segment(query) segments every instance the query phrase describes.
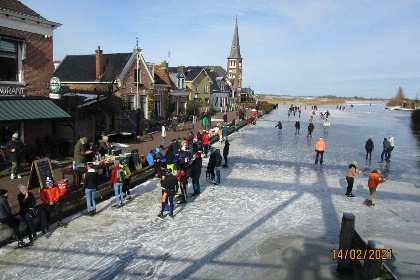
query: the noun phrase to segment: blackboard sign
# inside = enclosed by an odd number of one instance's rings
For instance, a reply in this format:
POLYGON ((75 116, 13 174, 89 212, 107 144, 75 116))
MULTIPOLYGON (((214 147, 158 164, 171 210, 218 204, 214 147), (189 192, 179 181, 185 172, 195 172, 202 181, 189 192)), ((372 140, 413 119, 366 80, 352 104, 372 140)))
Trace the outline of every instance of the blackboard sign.
POLYGON ((131 151, 134 164, 136 170, 141 169, 141 165, 139 155, 138 149, 135 149, 131 151))
POLYGON ((38 187, 42 189, 46 187, 46 178, 49 177, 54 181, 54 180, 50 159, 48 158, 43 158, 45 159, 36 160, 32 162, 28 184, 28 189, 32 189, 38 187))

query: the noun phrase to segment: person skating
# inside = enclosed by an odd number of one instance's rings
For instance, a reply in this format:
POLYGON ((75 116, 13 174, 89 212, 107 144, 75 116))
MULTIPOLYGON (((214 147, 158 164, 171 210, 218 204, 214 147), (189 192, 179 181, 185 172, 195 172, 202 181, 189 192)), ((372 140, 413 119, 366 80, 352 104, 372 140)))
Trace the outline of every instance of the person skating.
POLYGON ((282 134, 282 124, 280 120, 277 125, 274 127, 278 127, 279 131, 278 133, 279 135, 282 134))
POLYGON ((226 139, 225 144, 223 151, 223 155, 225 163, 223 164, 225 165, 221 166, 227 168, 229 166, 227 165, 228 163, 229 146, 230 146, 228 139, 227 141, 226 139))
POLYGON ((330 129, 331 124, 328 118, 326 119, 325 120, 323 125, 324 127, 324 134, 328 135, 329 127, 330 129))
POLYGON ((87 171, 85 175, 84 182, 85 194, 87 205, 88 215, 95 215, 96 213, 96 209, 95 194, 98 189, 98 184, 99 184, 97 172, 93 169, 93 165, 88 163, 87 167, 87 171))
POLYGON ((58 187, 55 187, 52 179, 47 176, 46 183, 46 188, 41 189, 40 197, 43 202, 41 209, 41 228, 44 234, 50 233, 49 232, 50 216, 51 212, 56 212, 58 220, 58 225, 61 227, 66 227, 62 221, 62 206, 60 198, 59 191, 58 187))
POLYGON ((18 243, 18 247, 22 247, 26 245, 23 241, 19 230, 20 220, 16 218, 12 215, 12 213, 11 209, 7 200, 8 198, 8 190, 4 189, 0 189, 0 222, 5 224, 11 228, 13 229, 13 234, 15 238, 18 243))
POLYGON ((19 215, 26 221, 27 225, 27 229, 28 235, 30 242, 33 242, 35 236, 36 237, 37 236, 33 223, 32 217, 27 213, 29 213, 29 209, 34 207, 36 204, 36 200, 34 196, 31 192, 29 192, 26 186, 21 184, 18 187, 20 192, 17 197, 20 206, 19 215))
POLYGON ((389 144, 390 146, 388 154, 388 161, 390 161, 391 157, 391 152, 393 151, 395 143, 394 141, 394 137, 393 136, 389 136, 389 144))
POLYGON ((210 155, 208 164, 208 168, 210 173, 210 181, 213 183, 215 183, 215 175, 216 157, 215 152, 213 148, 211 148, 210 151, 210 155))
POLYGON ((373 199, 376 195, 376 190, 379 184, 383 183, 386 181, 385 180, 380 178, 381 171, 382 170, 378 168, 371 172, 369 176, 368 183, 370 194, 369 198, 365 200, 364 204, 368 206, 374 206, 376 205, 372 203, 373 199))
POLYGON ((361 173, 361 171, 356 169, 357 163, 356 161, 353 161, 349 166, 346 177, 347 185, 347 190, 345 195, 349 197, 354 197, 353 193, 352 195, 352 190, 354 183, 354 178, 356 175, 361 173))
POLYGON ((20 139, 19 141, 19 134, 15 132, 12 136, 11 140, 5 145, 5 151, 8 152, 10 161, 12 165, 10 178, 13 180, 17 177, 18 179, 22 178, 20 174, 19 173, 21 160, 22 160, 24 152, 24 145, 20 139))
POLYGON ((209 136, 207 132, 208 131, 205 131, 203 137, 202 141, 204 148, 204 158, 207 158, 208 151, 209 145, 209 136))
POLYGON ((170 145, 167 150, 165 156, 167 167, 168 169, 169 167, 172 171, 174 170, 175 156, 174 150, 173 147, 175 146, 171 145, 170 145))
POLYGON ((379 163, 383 163, 384 159, 384 155, 385 157, 385 161, 387 162, 389 161, 388 156, 389 151, 390 147, 390 143, 388 142, 387 138, 384 138, 383 143, 383 150, 381 154, 381 162, 379 163))
POLYGON ((220 154, 220 150, 218 149, 216 149, 215 154, 215 164, 216 176, 216 180, 215 185, 219 185, 221 181, 221 174, 220 174, 222 163, 222 156, 220 154))
POLYGON ((296 120, 295 127, 295 135, 298 134, 300 134, 300 121, 298 120, 296 120))
POLYGON ((322 166, 323 162, 323 156, 325 149, 325 143, 321 136, 316 144, 315 148, 316 154, 315 165, 316 163, 317 165, 319 156, 320 156, 320 163, 322 166))
POLYGON ((115 166, 112 170, 111 175, 111 179, 110 183, 114 190, 116 198, 116 204, 112 206, 115 207, 119 208, 123 206, 123 201, 122 186, 124 179, 125 176, 124 171, 119 165, 120 165, 120 161, 119 160, 115 160, 114 164, 115 166))
POLYGON ((129 184, 131 180, 131 172, 129 167, 125 160, 121 160, 119 167, 122 168, 124 172, 124 179, 122 187, 122 193, 126 195, 127 200, 129 200, 131 199, 131 195, 129 187, 129 184))
POLYGON ((162 182, 162 188, 163 192, 162 196, 161 209, 160 213, 157 218, 164 218, 163 213, 167 200, 169 203, 169 217, 173 218, 174 203, 173 202, 174 196, 177 192, 178 182, 177 178, 173 175, 172 174, 172 169, 168 168, 162 182))
POLYGON ((187 193, 188 181, 185 170, 180 170, 177 175, 178 180, 181 191, 181 199, 180 197, 178 204, 187 203, 187 198, 188 194, 187 193))
POLYGON ((369 156, 369 160, 371 160, 372 152, 374 148, 374 144, 372 140, 372 137, 368 137, 370 138, 366 141, 365 145, 366 155, 366 160, 368 160, 368 156, 369 156))
POLYGON ((222 141, 227 141, 228 139, 228 133, 229 135, 228 126, 226 125, 224 125, 222 129, 222 141))
POLYGON ((192 179, 193 186, 194 192, 192 195, 192 196, 196 196, 200 194, 201 193, 200 189, 200 185, 199 181, 201 173, 202 166, 202 162, 201 153, 197 151, 196 156, 191 165, 192 179))
POLYGON ((314 129, 314 126, 312 122, 310 124, 309 122, 308 128, 308 132, 307 137, 311 137, 312 139, 312 133, 314 129))

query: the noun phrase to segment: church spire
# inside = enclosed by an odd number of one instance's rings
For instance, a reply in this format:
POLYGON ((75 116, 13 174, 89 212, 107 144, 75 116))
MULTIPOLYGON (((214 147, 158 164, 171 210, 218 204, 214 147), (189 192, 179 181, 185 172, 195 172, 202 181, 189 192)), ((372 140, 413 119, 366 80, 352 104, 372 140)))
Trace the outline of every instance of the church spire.
POLYGON ((230 54, 228 58, 241 58, 240 51, 239 38, 238 31, 237 14, 236 16, 236 21, 233 38, 232 43, 231 50, 230 54))

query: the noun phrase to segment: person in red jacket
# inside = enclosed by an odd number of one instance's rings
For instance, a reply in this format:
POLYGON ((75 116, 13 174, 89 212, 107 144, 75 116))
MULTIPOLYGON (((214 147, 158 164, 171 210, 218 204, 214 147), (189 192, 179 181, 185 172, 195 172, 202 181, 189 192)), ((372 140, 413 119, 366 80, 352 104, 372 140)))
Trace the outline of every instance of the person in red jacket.
POLYGON ((120 168, 119 163, 120 165, 120 160, 115 160, 114 164, 115 166, 111 173, 111 179, 110 183, 114 190, 116 198, 116 204, 112 206, 114 207, 121 208, 123 205, 123 200, 122 185, 125 177, 124 170, 120 168))
POLYGON ((58 187, 54 187, 52 178, 47 177, 46 182, 47 187, 41 190, 40 197, 44 204, 42 205, 41 212, 41 229, 44 234, 48 234, 49 232, 50 216, 51 212, 55 212, 57 216, 58 222, 59 227, 65 227, 62 221, 62 207, 60 199, 59 189, 58 187))
POLYGON ((325 143, 321 136, 316 144, 315 148, 316 154, 315 164, 319 163, 318 162, 319 154, 320 156, 320 163, 322 166, 323 160, 323 154, 325 150, 325 143))
POLYGON ((205 131, 203 137, 202 142, 204 146, 204 158, 207 158, 208 151, 209 145, 209 136, 207 132, 208 131, 205 131))
POLYGON ((178 203, 180 204, 187 203, 187 194, 188 180, 186 176, 186 172, 184 170, 180 170, 177 175, 179 184, 181 191, 181 197, 178 203))

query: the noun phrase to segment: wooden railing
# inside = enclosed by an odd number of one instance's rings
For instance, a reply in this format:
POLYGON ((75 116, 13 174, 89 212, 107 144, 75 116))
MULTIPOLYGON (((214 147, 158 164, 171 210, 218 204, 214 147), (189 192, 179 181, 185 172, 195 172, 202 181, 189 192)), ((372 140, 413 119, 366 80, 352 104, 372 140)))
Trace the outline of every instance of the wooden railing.
POLYGON ((340 274, 353 274, 355 279, 366 280, 380 279, 385 280, 398 279, 382 261, 393 258, 392 251, 391 249, 387 250, 383 244, 378 241, 370 240, 366 243, 360 235, 355 230, 355 215, 351 213, 343 213, 340 235, 339 248, 338 252, 334 252, 335 257, 338 261, 338 265, 337 269, 340 274))

